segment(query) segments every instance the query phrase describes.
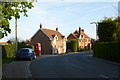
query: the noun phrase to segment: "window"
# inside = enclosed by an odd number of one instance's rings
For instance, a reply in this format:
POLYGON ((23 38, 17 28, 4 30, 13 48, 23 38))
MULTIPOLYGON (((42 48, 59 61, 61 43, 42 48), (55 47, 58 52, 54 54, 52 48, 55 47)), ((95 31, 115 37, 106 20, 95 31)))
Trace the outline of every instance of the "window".
POLYGON ((53 43, 56 44, 56 39, 54 39, 53 43))
POLYGON ((55 35, 53 43, 56 44, 56 43, 58 39, 57 35, 55 35))

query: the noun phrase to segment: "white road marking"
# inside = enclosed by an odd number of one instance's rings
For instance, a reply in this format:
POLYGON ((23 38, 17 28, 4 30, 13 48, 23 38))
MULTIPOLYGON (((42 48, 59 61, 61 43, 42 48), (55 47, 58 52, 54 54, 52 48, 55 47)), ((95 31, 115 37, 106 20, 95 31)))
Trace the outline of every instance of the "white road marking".
POLYGON ((86 69, 77 65, 73 64, 72 65, 72 66, 76 67, 82 70, 86 70, 86 69))
POLYGON ((32 75, 29 69, 30 62, 31 61, 27 62, 26 63, 25 69, 26 75, 27 80, 29 80, 30 77, 30 80, 32 80, 32 75))
POLYGON ((105 78, 110 78, 108 77, 103 75, 99 75, 100 77, 105 78))
POLYGON ((90 57, 94 55, 87 55, 85 56, 90 56, 90 57))

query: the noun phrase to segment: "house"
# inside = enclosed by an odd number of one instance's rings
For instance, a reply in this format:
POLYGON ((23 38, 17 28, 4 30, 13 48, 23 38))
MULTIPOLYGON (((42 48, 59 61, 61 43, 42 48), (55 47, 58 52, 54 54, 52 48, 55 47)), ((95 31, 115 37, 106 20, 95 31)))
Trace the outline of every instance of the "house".
POLYGON ((66 40, 65 36, 62 35, 58 30, 58 28, 55 29, 57 30, 45 29, 47 28, 42 28, 42 24, 40 24, 40 29, 35 33, 31 39, 31 44, 35 45, 37 43, 41 43, 41 52, 42 50, 41 54, 46 54, 44 55, 49 54, 54 54, 54 48, 58 49, 57 50, 58 55, 59 54, 67 52, 66 51, 66 40))
POLYGON ((81 29, 79 26, 79 30, 77 30, 73 33, 70 34, 67 38, 67 40, 71 40, 74 39, 78 40, 78 47, 82 49, 86 47, 87 46, 89 46, 90 48, 91 43, 91 39, 84 31, 84 29, 81 29))
POLYGON ((9 43, 5 42, 0 42, 0 45, 7 45, 9 43))

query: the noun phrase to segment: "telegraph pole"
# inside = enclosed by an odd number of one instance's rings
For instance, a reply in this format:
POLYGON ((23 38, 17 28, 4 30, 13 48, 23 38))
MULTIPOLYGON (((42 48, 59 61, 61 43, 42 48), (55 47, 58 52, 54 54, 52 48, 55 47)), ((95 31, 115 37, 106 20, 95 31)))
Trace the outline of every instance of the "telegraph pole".
MULTIPOLYGON (((15 16, 15 33, 16 45, 16 53, 18 49, 18 18, 19 17, 15 16)), ((15 11, 16 11, 18 6, 16 6, 15 11)), ((17 15, 17 12, 16 13, 17 15)))
POLYGON ((18 18, 15 18, 15 32, 16 44, 16 51, 17 53, 18 45, 18 18))

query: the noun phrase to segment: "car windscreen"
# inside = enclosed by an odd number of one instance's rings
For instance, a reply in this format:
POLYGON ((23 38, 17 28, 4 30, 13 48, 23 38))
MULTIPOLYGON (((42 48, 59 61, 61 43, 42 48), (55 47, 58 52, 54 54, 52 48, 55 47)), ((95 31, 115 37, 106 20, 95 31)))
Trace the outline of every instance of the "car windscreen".
POLYGON ((29 50, 27 49, 22 49, 17 52, 29 52, 29 50))

